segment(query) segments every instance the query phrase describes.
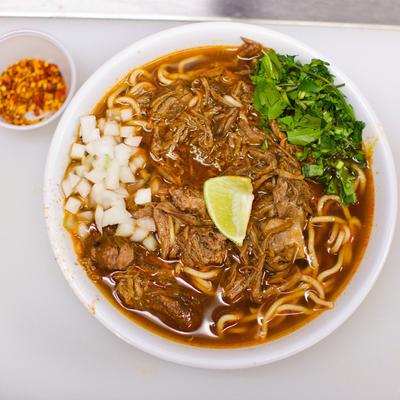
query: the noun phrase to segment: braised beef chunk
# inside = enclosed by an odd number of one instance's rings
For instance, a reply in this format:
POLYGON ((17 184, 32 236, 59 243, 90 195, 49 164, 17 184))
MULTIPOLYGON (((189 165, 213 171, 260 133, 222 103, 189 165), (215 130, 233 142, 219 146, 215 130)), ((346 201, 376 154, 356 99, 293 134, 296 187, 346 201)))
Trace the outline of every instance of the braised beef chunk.
POLYGON ((169 191, 172 198, 173 203, 179 210, 197 215, 203 218, 207 217, 205 205, 202 193, 199 190, 188 187, 172 187, 169 191))
POLYGON ((271 234, 267 243, 267 249, 271 258, 278 257, 280 261, 293 262, 297 259, 302 259, 306 258, 305 249, 305 242, 304 242, 302 222, 300 219, 295 220, 291 220, 289 225, 285 225, 285 220, 274 218, 269 220, 265 228, 267 231, 280 226, 285 226, 286 228, 279 232, 271 234))
POLYGON ((239 57, 240 57, 244 59, 251 59, 260 56, 262 53, 263 48, 261 44, 250 39, 242 37, 242 39, 244 43, 240 48, 238 53, 239 57))
POLYGON ((251 271, 248 271, 248 273, 243 273, 239 272, 239 267, 236 265, 232 265, 229 269, 224 280, 222 282, 222 291, 224 300, 230 303, 234 303, 239 301, 244 298, 245 295, 252 277, 251 271))
POLYGON ((190 227, 178 236, 178 243, 181 253, 182 263, 190 267, 195 266, 218 265, 222 264, 225 258, 227 250, 227 242, 225 237, 214 228, 208 227, 190 227))
POLYGON ((116 236, 111 229, 105 229, 102 235, 96 230, 93 230, 85 241, 85 248, 89 254, 87 254, 95 265, 97 267, 106 270, 125 270, 134 260, 134 255, 133 244, 128 239, 116 236))
POLYGON ((171 215, 168 214, 158 207, 157 206, 154 210, 153 216, 155 223, 160 244, 161 248, 161 256, 163 259, 174 258, 177 249, 176 240, 174 221, 171 215))
POLYGON ((170 275, 166 272, 154 273, 154 271, 147 271, 134 267, 130 267, 126 272, 114 274, 113 277, 116 283, 116 293, 125 306, 138 310, 147 311, 158 317, 162 321, 169 326, 175 329, 186 332, 192 331, 198 328, 201 324, 204 305, 200 295, 195 291, 181 285, 170 275))

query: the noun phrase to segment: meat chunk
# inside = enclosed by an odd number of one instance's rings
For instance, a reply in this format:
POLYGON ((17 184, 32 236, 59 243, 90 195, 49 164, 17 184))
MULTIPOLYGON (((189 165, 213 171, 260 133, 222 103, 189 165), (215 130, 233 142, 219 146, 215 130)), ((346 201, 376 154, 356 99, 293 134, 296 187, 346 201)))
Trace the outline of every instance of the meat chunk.
POLYGON ((177 85, 174 90, 168 90, 163 94, 153 101, 151 105, 151 115, 153 119, 160 120, 175 120, 184 109, 192 97, 192 96, 188 88, 182 85, 177 85))
POLYGON ((167 259, 176 255, 177 247, 176 242, 174 222, 172 216, 167 213, 158 206, 153 210, 153 216, 155 223, 160 244, 161 250, 161 255, 163 259, 167 259))
POLYGON ((224 300, 230 303, 234 303, 240 301, 246 294, 251 278, 251 273, 244 274, 240 272, 238 266, 232 265, 229 269, 226 277, 222 282, 222 292, 224 300))
POLYGON ((179 210, 197 215, 203 218, 207 216, 205 204, 202 194, 199 190, 187 187, 174 187, 169 190, 173 203, 179 210))
POLYGON ((204 303, 197 292, 181 285, 170 275, 166 272, 159 273, 155 274, 150 271, 143 270, 135 267, 131 267, 126 271, 112 275, 116 283, 116 292, 118 296, 126 306, 137 310, 149 312, 157 317, 166 324, 171 327, 180 331, 189 332, 194 330, 201 326, 204 303))
POLYGON ((88 238, 86 239, 84 244, 86 251, 90 253, 88 255, 96 267, 105 270, 125 270, 134 260, 134 251, 131 243, 125 238, 114 236, 113 233, 106 229, 101 236, 97 231, 92 231, 88 238))
POLYGON ((183 233, 178 236, 178 243, 181 253, 181 258, 184 265, 190 266, 221 265, 225 258, 227 250, 227 242, 224 236, 213 228, 209 227, 188 227, 183 233))
POLYGON ((243 42, 244 42, 239 49, 238 52, 239 57, 245 59, 251 59, 260 56, 262 53, 263 48, 261 44, 250 39, 242 37, 243 42))
MULTIPOLYGON (((312 212, 312 202, 313 196, 310 188, 308 184, 301 180, 297 180, 278 177, 276 186, 274 187, 273 194, 273 198, 278 215, 280 218, 291 217, 298 217, 299 214, 302 214, 304 219, 305 212, 310 213, 312 212)), ((304 225, 304 222, 300 225, 304 225)))
POLYGON ((270 256, 273 258, 279 257, 279 261, 288 262, 293 262, 297 259, 306 259, 305 248, 305 243, 303 233, 302 220, 300 217, 292 220, 284 220, 277 218, 270 219, 266 226, 266 230, 272 230, 280 226, 285 227, 282 231, 273 234, 269 236, 268 248, 270 256))

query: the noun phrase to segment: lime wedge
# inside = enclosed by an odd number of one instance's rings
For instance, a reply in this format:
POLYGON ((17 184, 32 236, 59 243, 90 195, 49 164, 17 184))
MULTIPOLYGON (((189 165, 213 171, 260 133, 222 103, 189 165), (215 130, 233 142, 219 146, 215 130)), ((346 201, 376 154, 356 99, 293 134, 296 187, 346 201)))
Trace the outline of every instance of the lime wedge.
POLYGON ((243 244, 250 216, 254 196, 252 193, 253 188, 250 179, 246 177, 234 176, 222 176, 208 179, 204 184, 204 197, 206 206, 211 219, 222 234, 239 246, 243 244))

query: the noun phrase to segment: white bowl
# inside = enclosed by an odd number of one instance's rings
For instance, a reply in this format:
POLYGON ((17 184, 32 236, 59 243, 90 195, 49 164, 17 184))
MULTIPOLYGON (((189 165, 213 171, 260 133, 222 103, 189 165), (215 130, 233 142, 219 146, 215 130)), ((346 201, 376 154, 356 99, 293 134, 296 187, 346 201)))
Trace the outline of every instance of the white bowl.
POLYGON ((75 90, 76 80, 76 70, 75 65, 67 49, 57 40, 46 33, 34 30, 19 30, 6 33, 0 37, 0 74, 8 67, 22 59, 31 58, 38 58, 56 64, 60 70, 65 80, 67 95, 63 105, 53 114, 48 118, 38 123, 30 125, 17 125, 9 124, 0 117, 0 126, 10 129, 24 131, 41 128, 56 119, 64 110, 71 99, 75 90))
POLYGON ((211 349, 195 347, 177 343, 158 336, 133 323, 108 302, 86 275, 78 263, 68 234, 62 227, 63 209, 63 196, 60 189, 60 182, 68 162, 68 148, 75 138, 79 116, 89 113, 106 91, 116 83, 130 70, 158 57, 177 50, 206 45, 239 45, 241 36, 256 40, 282 53, 297 54, 303 63, 314 57, 326 59, 307 46, 283 34, 261 27, 240 23, 216 22, 193 24, 174 28, 150 36, 135 43, 116 55, 95 72, 81 88, 69 105, 58 126, 51 145, 46 166, 44 199, 49 238, 57 260, 70 286, 85 306, 109 329, 128 343, 156 356, 182 364, 206 368, 227 369, 250 367, 269 363, 287 357, 307 348, 324 338, 345 321, 361 303, 373 285, 383 266, 391 243, 396 219, 397 207, 396 176, 391 152, 379 121, 363 96, 351 81, 331 63, 331 69, 338 82, 346 82, 344 91, 353 105, 358 118, 366 122, 364 140, 375 142, 372 167, 375 181, 375 213, 371 237, 363 260, 347 289, 340 297, 334 310, 326 312, 296 331, 273 342, 251 347, 235 349, 211 349))

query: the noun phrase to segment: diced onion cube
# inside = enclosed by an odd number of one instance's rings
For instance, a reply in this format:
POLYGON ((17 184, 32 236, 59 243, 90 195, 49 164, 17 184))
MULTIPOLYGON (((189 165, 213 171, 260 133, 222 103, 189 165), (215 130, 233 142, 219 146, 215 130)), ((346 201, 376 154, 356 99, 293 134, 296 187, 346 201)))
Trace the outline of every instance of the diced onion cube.
POLYGON ((106 189, 103 183, 98 183, 93 186, 90 194, 90 198, 93 203, 100 205, 105 209, 117 204, 121 204, 120 200, 124 201, 117 194, 112 191, 106 189))
POLYGON ((85 222, 89 223, 93 221, 94 217, 94 215, 93 211, 89 211, 83 211, 81 212, 77 215, 79 220, 85 222))
POLYGON ((130 222, 123 223, 119 224, 115 233, 116 236, 129 237, 130 237, 133 235, 134 231, 134 223, 132 219, 130 222))
POLYGON ((91 115, 87 116, 82 116, 80 119, 80 134, 84 143, 86 143, 90 142, 92 137, 93 137, 93 132, 96 128, 96 120, 95 116, 91 115))
POLYGON ((110 109, 107 109, 106 111, 106 115, 108 120, 120 120, 120 112, 119 108, 114 108, 110 109))
POLYGON ((102 224, 104 215, 104 210, 102 206, 98 205, 97 206, 95 212, 95 223, 100 233, 102 233, 102 228, 103 228, 102 224))
POLYGON ((126 183, 131 183, 135 182, 135 178, 131 171, 129 167, 125 166, 122 166, 119 171, 120 177, 121 182, 126 183))
POLYGON ((89 234, 89 230, 86 224, 81 222, 78 226, 78 235, 81 239, 85 239, 89 234))
POLYGON ((133 112, 131 108, 129 107, 127 108, 121 108, 120 111, 120 115, 121 121, 125 122, 131 120, 133 117, 133 112))
POLYGON ((91 190, 91 186, 93 186, 87 180, 83 178, 78 184, 76 187, 76 190, 82 198, 86 198, 89 194, 91 190))
POLYGON ((105 118, 99 118, 97 121, 97 127, 99 128, 100 132, 102 132, 103 134, 104 128, 105 122, 106 122, 105 118))
POLYGON ((135 130, 133 126, 121 126, 120 129, 120 136, 124 138, 126 138, 130 137, 134 135, 135 130))
POLYGON ((99 168, 95 168, 86 174, 85 177, 90 181, 94 183, 99 183, 105 178, 106 174, 107 173, 103 170, 99 168))
POLYGON ((115 192, 117 195, 123 197, 121 198, 125 198, 129 196, 129 192, 123 187, 122 186, 118 187, 115 191, 115 192))
POLYGON ((65 210, 73 214, 76 214, 79 210, 82 203, 79 199, 76 198, 71 196, 72 197, 69 197, 65 205, 65 210))
POLYGON ((143 245, 150 251, 154 251, 156 250, 158 246, 158 242, 157 241, 154 237, 153 235, 148 235, 143 241, 143 245))
POLYGON ((136 227, 133 234, 129 239, 135 242, 141 242, 147 237, 149 232, 146 230, 142 228, 138 227, 136 227))
POLYGON ((145 166, 146 162, 145 156, 142 154, 138 154, 133 158, 129 164, 129 166, 132 172, 133 173, 135 174, 137 170, 142 168, 145 166))
POLYGON ((96 128, 94 129, 85 135, 83 136, 82 134, 82 141, 86 144, 99 139, 100 137, 100 132, 98 128, 96 128))
POLYGON ((144 217, 137 219, 136 222, 138 226, 145 229, 149 231, 155 232, 156 230, 154 219, 150 217, 144 217))
POLYGON ((120 167, 117 161, 116 160, 112 160, 107 170, 107 173, 105 179, 105 185, 106 189, 112 190, 116 190, 119 186, 120 167))
POLYGON ((73 144, 71 148, 70 157, 73 159, 81 160, 83 157, 85 153, 85 146, 81 144, 77 143, 73 143, 73 144))
POLYGON ((84 176, 88 171, 89 173, 90 167, 86 165, 77 165, 74 170, 75 174, 79 176, 80 177, 84 177, 84 176))
POLYGON ((112 159, 114 155, 114 148, 115 142, 113 137, 109 137, 106 136, 98 140, 91 142, 86 145, 86 150, 89 154, 97 156, 105 155, 109 155, 112 159), (111 141, 107 139, 109 138, 112 140, 111 141))
POLYGON ((136 193, 135 194, 134 200, 137 205, 140 205, 145 204, 151 202, 151 196, 152 196, 150 188, 141 188, 143 189, 138 189, 136 193))
POLYGON ((106 121, 104 125, 104 135, 109 136, 119 136, 120 132, 119 130, 119 126, 118 122, 114 121, 106 121))
POLYGON ((102 222, 102 226, 105 227, 110 225, 114 225, 118 224, 127 223, 131 220, 131 216, 127 210, 121 207, 117 206, 113 206, 104 212, 103 220, 102 222))
POLYGON ((62 188, 65 195, 65 197, 69 197, 73 192, 75 188, 79 182, 81 178, 73 173, 71 171, 63 181, 62 184, 62 188))
POLYGON ((125 144, 126 144, 133 147, 138 147, 140 145, 142 138, 141 136, 136 136, 132 137, 129 137, 125 139, 125 144))
POLYGON ((133 153, 133 149, 129 146, 126 145, 122 143, 121 143, 114 147, 115 155, 115 157, 121 166, 124 165, 128 165, 129 161, 130 158, 133 153))

